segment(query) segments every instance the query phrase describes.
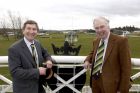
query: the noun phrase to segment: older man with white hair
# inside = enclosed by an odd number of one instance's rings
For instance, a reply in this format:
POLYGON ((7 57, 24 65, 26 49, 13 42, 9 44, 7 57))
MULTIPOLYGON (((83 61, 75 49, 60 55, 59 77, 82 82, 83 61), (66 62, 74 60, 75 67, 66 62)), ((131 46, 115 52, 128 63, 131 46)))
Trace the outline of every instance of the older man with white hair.
POLYGON ((103 17, 98 17, 94 19, 93 23, 97 37, 97 39, 93 42, 93 46, 92 50, 87 57, 84 64, 85 68, 87 68, 91 67, 91 76, 90 80, 92 91, 94 93, 128 93, 131 85, 130 83, 131 67, 131 60, 129 47, 127 38, 116 35, 110 32, 109 20, 103 17), (89 65, 92 64, 92 66, 89 65))

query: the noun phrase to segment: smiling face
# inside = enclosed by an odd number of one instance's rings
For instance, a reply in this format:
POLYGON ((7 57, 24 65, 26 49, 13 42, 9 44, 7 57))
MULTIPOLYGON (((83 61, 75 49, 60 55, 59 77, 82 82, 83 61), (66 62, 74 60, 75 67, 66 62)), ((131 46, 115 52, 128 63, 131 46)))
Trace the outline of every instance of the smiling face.
POLYGON ((107 38, 108 34, 110 33, 110 29, 108 20, 104 18, 100 17, 101 18, 96 18, 94 21, 94 26, 97 37, 104 39, 107 38))
POLYGON ((31 42, 33 41, 37 34, 37 28, 35 24, 27 24, 24 30, 23 29, 23 33, 26 39, 31 42))
POLYGON ((32 42, 36 36, 38 31, 38 27, 36 23, 25 23, 23 29, 23 34, 26 39, 30 42, 32 42))

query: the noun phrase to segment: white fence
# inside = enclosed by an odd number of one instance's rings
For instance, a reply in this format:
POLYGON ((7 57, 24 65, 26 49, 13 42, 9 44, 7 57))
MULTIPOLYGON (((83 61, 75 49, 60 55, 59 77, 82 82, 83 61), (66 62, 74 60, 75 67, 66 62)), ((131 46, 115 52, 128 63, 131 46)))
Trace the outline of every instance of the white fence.
MULTIPOLYGON (((77 63, 75 64, 77 65, 73 64, 73 66, 81 66, 83 65, 83 62, 86 57, 87 56, 52 56, 53 60, 57 63, 59 63, 56 65, 61 66, 69 67, 69 65, 65 64, 58 64, 61 63, 77 63)), ((47 87, 46 89, 47 93, 54 93, 58 91, 64 87, 65 86, 69 87, 72 90, 77 93, 81 93, 81 91, 78 90, 69 84, 70 82, 74 80, 81 75, 87 71, 88 70, 84 69, 82 70, 67 81, 64 80, 56 74, 54 74, 55 79, 56 78, 63 83, 63 84, 54 90, 51 90, 47 87)), ((8 91, 12 92, 12 81, 0 74, 0 79, 8 84, 6 85, 0 85, 0 93, 4 93, 8 91)), ((0 67, 8 67, 8 57, 6 56, 0 56, 0 67)), ((131 58, 132 66, 133 64, 133 69, 140 69, 140 59, 135 58, 131 58)), ((132 92, 140 92, 140 84, 133 84, 131 89, 129 90, 132 92)), ((91 90, 89 86, 84 86, 82 90, 82 92, 83 93, 91 93, 91 90)), ((140 72, 136 73, 135 75, 131 76, 132 81, 133 80, 136 79, 140 77, 140 72)))

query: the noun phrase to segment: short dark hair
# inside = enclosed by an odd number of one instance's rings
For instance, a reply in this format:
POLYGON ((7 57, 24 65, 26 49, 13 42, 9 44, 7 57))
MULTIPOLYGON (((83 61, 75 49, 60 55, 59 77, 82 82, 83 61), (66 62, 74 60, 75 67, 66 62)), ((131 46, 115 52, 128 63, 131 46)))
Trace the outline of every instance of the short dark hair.
POLYGON ((24 30, 27 24, 35 24, 37 28, 38 32, 39 30, 39 28, 37 22, 33 20, 27 20, 23 25, 22 30, 24 30))

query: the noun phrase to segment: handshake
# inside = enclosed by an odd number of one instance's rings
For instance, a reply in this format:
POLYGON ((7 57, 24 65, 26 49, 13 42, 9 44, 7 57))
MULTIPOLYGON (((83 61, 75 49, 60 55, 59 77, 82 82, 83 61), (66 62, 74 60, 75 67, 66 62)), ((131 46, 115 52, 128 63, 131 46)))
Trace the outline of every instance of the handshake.
POLYGON ((53 76, 52 65, 52 61, 48 60, 47 62, 43 64, 45 67, 41 67, 37 68, 39 69, 39 74, 47 79, 49 79, 53 76))

